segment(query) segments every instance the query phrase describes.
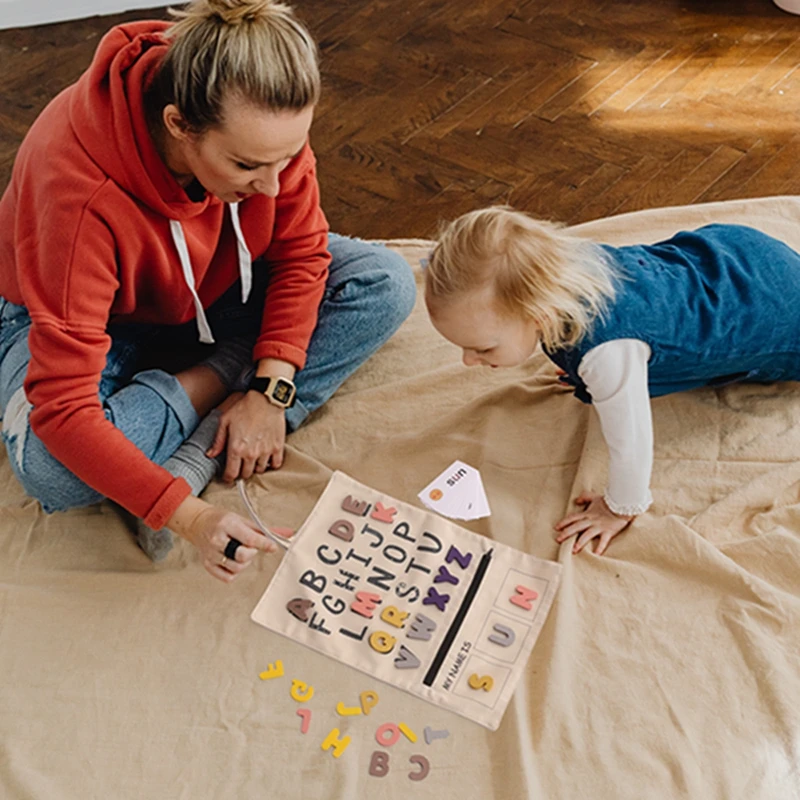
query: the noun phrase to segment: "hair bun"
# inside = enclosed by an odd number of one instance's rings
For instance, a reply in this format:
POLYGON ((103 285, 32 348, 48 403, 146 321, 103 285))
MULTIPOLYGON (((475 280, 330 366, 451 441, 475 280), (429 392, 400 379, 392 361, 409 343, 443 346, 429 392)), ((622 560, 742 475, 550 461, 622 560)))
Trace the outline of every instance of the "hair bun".
POLYGON ((252 22, 267 18, 272 12, 281 5, 273 0, 203 0, 199 3, 195 1, 198 6, 205 5, 204 14, 207 18, 217 18, 229 25, 236 25, 246 22, 252 22))
POLYGON ((198 134, 222 123, 224 99, 231 92, 236 92, 256 106, 273 111, 300 111, 316 104, 321 93, 317 48, 306 27, 297 19, 289 5, 277 0, 193 0, 180 10, 169 10, 176 21, 166 31, 165 38, 169 45, 153 83, 153 101, 160 109, 171 103, 178 108, 188 129, 198 134))

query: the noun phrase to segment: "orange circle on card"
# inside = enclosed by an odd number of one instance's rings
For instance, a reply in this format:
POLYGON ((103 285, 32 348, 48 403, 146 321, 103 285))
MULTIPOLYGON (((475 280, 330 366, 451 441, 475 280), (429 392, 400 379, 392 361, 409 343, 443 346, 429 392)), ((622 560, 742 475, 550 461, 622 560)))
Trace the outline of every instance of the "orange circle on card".
POLYGON ((440 500, 443 496, 442 491, 438 489, 434 489, 430 492, 429 496, 432 500, 436 501, 440 500))

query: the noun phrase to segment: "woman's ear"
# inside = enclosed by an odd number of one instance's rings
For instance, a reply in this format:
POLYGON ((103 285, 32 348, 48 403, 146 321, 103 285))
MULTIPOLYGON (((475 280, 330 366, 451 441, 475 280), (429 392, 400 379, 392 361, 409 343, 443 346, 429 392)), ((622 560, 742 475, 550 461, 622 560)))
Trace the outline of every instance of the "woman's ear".
POLYGON ((192 133, 181 113, 175 104, 170 103, 163 108, 162 115, 163 123, 168 134, 180 141, 186 141, 192 138, 192 133))

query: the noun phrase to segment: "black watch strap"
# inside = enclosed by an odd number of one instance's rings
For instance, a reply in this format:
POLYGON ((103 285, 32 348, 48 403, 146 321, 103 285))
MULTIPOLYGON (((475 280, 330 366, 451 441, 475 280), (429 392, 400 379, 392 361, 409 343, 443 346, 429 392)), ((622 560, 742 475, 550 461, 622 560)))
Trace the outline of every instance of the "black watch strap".
POLYGON ((294 384, 290 379, 282 377, 258 377, 254 376, 251 380, 248 386, 248 390, 254 390, 265 395, 268 400, 275 405, 285 408, 290 408, 294 405, 296 398, 296 388, 294 384))

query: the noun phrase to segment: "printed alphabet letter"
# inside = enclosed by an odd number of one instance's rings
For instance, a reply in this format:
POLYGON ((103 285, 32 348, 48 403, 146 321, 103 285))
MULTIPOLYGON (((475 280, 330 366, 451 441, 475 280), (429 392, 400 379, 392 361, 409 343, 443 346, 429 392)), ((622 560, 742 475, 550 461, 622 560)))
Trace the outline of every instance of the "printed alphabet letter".
POLYGON ((307 570, 300 576, 299 583, 319 593, 323 592, 326 586, 327 581, 324 575, 317 575, 311 570, 307 570))

